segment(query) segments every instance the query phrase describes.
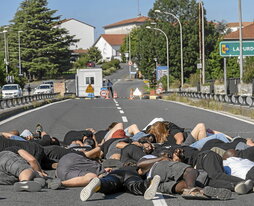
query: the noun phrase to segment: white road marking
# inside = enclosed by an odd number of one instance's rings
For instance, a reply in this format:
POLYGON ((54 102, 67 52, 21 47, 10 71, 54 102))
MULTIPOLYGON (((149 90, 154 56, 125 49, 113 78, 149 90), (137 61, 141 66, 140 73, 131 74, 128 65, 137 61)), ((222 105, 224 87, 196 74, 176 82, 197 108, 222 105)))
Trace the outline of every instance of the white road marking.
POLYGON ((121 110, 121 107, 117 107, 117 109, 121 110))
POLYGON ((113 101, 117 104, 118 103, 114 98, 113 101))
POLYGON ((250 124, 254 125, 254 122, 246 120, 233 116, 229 114, 227 114, 220 112, 215 111, 207 109, 201 108, 194 106, 189 105, 184 103, 172 101, 167 100, 163 100, 161 101, 171 102, 183 105, 185 106, 194 108, 206 111, 213 113, 214 113, 224 116, 234 119, 250 124))
POLYGON ((126 116, 122 116, 123 123, 124 122, 128 122, 127 117, 126 116))
POLYGON ((13 116, 0 122, 0 125, 2 125, 17 118, 32 112, 45 108, 49 106, 51 106, 55 104, 61 103, 67 101, 71 100, 69 99, 61 101, 48 104, 34 109, 29 110, 13 116))
POLYGON ((162 194, 163 193, 159 193, 157 192, 155 197, 156 198, 152 199, 152 201, 154 205, 155 206, 168 206, 162 194))
POLYGON ((119 105, 120 104, 116 104, 117 108, 119 105))
POLYGON ((122 110, 118 111, 122 114, 125 112, 122 110))

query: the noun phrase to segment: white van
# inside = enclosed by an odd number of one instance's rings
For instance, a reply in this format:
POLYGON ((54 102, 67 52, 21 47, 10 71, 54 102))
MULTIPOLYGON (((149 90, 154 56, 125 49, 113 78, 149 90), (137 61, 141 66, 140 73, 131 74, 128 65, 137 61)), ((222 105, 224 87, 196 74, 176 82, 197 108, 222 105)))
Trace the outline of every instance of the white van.
POLYGON ((21 88, 20 85, 16 84, 7 84, 3 86, 2 89, 2 98, 12 98, 19 97, 23 96, 23 93, 21 88))

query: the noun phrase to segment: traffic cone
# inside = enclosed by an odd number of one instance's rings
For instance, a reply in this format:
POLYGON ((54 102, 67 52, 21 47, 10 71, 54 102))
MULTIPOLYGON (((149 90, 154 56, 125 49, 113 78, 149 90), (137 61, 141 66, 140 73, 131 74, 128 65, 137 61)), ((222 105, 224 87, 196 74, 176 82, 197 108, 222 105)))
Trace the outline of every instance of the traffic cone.
POLYGON ((105 99, 110 99, 109 96, 109 90, 107 90, 105 99))
POLYGON ((130 90, 130 95, 129 99, 133 99, 134 95, 133 97, 133 89, 130 90))
POLYGON ((114 97, 114 99, 118 98, 117 93, 114 89, 113 99, 114 97))

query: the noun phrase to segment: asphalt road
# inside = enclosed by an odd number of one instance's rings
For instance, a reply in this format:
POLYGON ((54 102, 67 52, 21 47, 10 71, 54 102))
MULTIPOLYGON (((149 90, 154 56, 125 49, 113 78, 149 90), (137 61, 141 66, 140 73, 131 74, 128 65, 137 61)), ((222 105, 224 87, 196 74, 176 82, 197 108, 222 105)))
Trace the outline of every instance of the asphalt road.
MULTIPOLYGON (((45 131, 61 140, 66 132, 72 129, 82 129, 92 127, 98 130, 106 128, 112 121, 124 121, 125 126, 135 123, 142 129, 150 120, 156 117, 162 117, 183 127, 190 128, 194 127, 198 122, 203 122, 211 128, 224 132, 233 136, 240 134, 244 137, 250 137, 253 133, 253 123, 212 112, 203 110, 172 102, 160 100, 149 100, 139 99, 129 100, 128 98, 130 88, 140 88, 142 91, 142 80, 134 80, 131 81, 126 78, 119 79, 118 77, 114 78, 110 77, 112 79, 117 79, 114 82, 114 88, 118 93, 121 98, 115 100, 97 99, 91 100, 79 99, 67 100, 47 105, 12 118, 0 122, 0 131, 6 131, 14 129, 22 130, 27 128, 34 132, 37 123, 41 123, 45 131)), ((17 193, 13 191, 13 186, 0 186, 0 206, 53 205, 69 206, 70 205, 84 205, 88 206, 109 205, 129 206, 133 205, 146 206, 166 206, 181 205, 185 206, 198 205, 205 205, 209 206, 218 205, 224 206, 228 205, 251 206, 253 205, 254 194, 242 195, 233 194, 232 200, 224 201, 210 201, 186 200, 177 195, 174 196, 157 194, 154 200, 150 201, 144 200, 142 196, 136 196, 126 193, 120 193, 106 196, 97 192, 88 202, 81 202, 79 198, 79 194, 82 188, 68 188, 61 190, 49 190, 44 188, 42 192, 32 193, 23 192, 17 193)), ((55 171, 48 171, 52 177, 55 171)), ((126 74, 123 69, 123 74, 120 75, 126 74)))
MULTIPOLYGON (((160 100, 140 100, 138 99, 130 100, 126 98, 120 98, 115 101, 111 100, 99 99, 92 100, 78 99, 69 100, 49 105, 8 121, 0 122, 0 131, 7 131, 13 129, 22 130, 26 128, 34 131, 36 123, 41 123, 48 133, 61 139, 68 130, 73 129, 83 129, 88 127, 92 127, 98 130, 106 128, 113 121, 124 121, 125 126, 135 123, 142 129, 150 120, 156 117, 162 117, 167 120, 172 121, 181 126, 190 128, 199 122, 204 122, 210 127, 227 133, 236 134, 240 132, 253 132, 253 124, 234 119, 211 112, 193 108, 179 104, 160 100)), ((101 205, 174 205, 223 205, 253 205, 252 201, 254 194, 243 195, 241 196, 234 194, 233 199, 228 201, 207 201, 185 200, 179 196, 159 195, 152 201, 146 201, 140 196, 136 196, 126 193, 120 193, 113 195, 105 196, 99 193, 95 194, 88 202, 81 202, 79 198, 79 193, 82 188, 70 188, 54 191, 45 189, 41 192, 35 193, 15 193, 12 186, 0 186, 0 206, 19 205, 86 205, 90 206, 101 205)), ((128 89, 138 87, 142 82, 138 80, 129 81, 127 80, 120 80, 114 86, 120 93, 124 91, 128 93, 128 89)), ((53 170, 49 173, 53 175, 53 170)))

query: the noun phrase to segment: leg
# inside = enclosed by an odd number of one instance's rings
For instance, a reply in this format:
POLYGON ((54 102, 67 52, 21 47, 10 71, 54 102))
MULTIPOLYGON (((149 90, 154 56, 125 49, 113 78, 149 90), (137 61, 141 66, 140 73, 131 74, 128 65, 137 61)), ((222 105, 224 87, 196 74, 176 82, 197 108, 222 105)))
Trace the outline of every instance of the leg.
POLYGON ((30 168, 28 169, 23 170, 21 173, 20 172, 18 179, 19 177, 19 181, 32 180, 36 175, 34 171, 30 168))
POLYGON ((93 178, 97 177, 97 175, 93 173, 87 173, 86 175, 78 177, 70 178, 72 179, 62 181, 62 185, 66 187, 80 187, 84 186, 83 187, 87 185, 93 178))
POLYGON ((132 125, 128 127, 128 133, 132 135, 134 135, 139 132, 140 132, 140 131, 137 125, 136 124, 132 124, 132 125))
POLYGON ((191 135, 197 140, 199 140, 205 138, 207 136, 206 132, 206 128, 204 123, 198 123, 191 132, 191 135))
POLYGON ((123 123, 119 123, 117 124, 110 130, 109 134, 105 140, 106 141, 112 137, 113 133, 120 129, 123 129, 123 123))

